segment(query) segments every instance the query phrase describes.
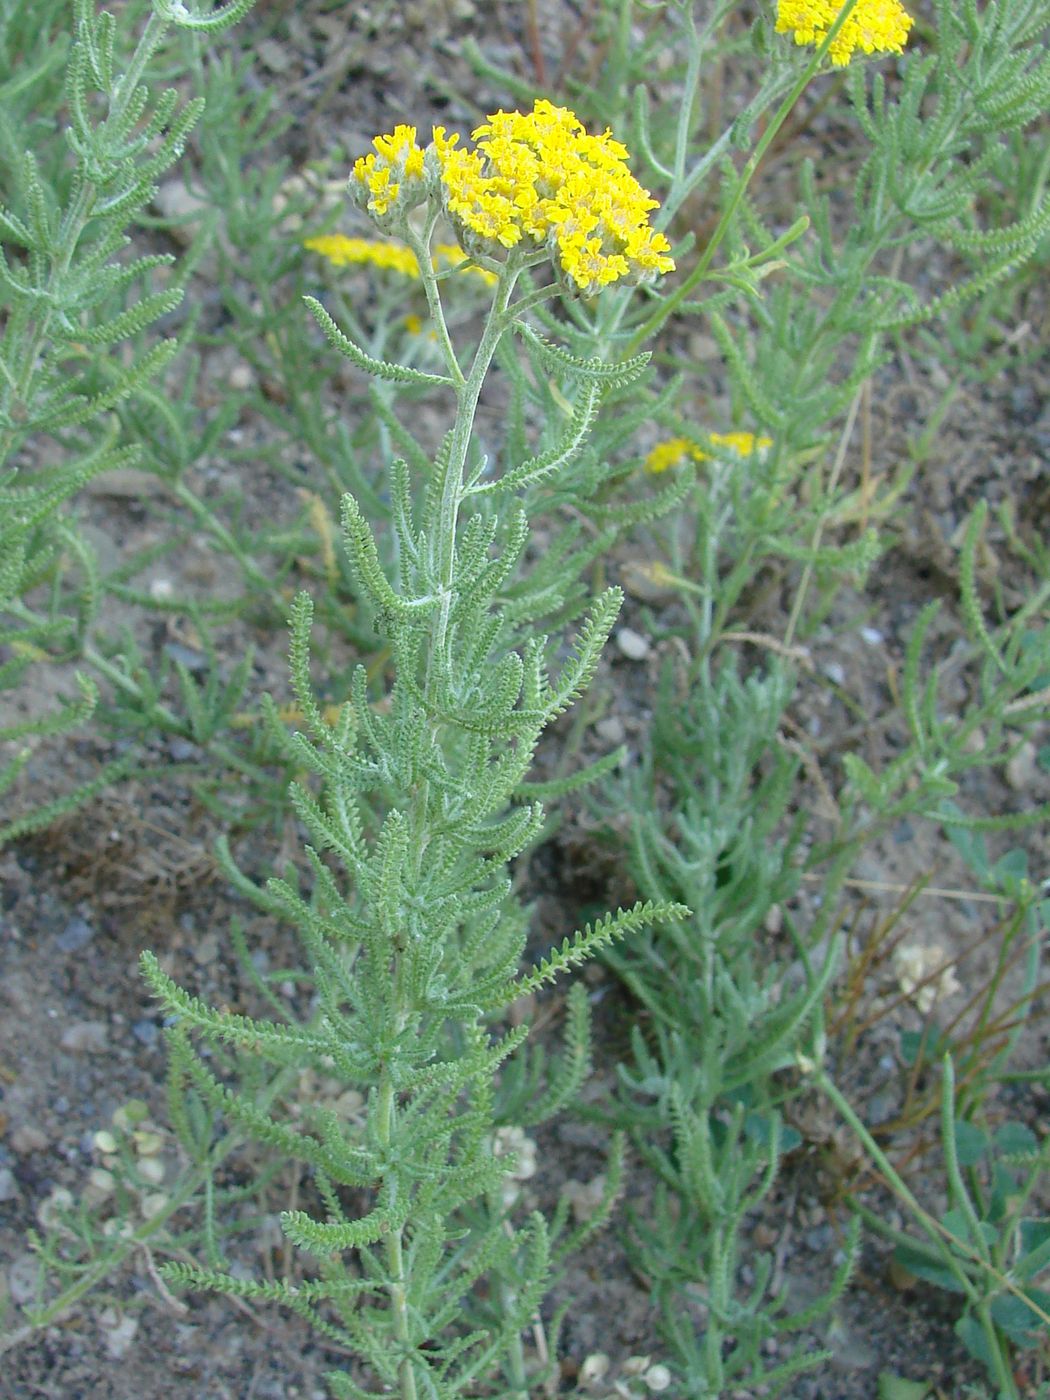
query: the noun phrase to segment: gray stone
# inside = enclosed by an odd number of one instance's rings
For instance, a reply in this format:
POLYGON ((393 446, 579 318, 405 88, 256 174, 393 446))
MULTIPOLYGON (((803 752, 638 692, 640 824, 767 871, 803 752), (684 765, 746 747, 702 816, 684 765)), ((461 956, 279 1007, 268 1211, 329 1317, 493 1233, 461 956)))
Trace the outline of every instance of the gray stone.
POLYGON ((79 916, 73 916, 56 939, 56 944, 62 951, 72 953, 82 949, 94 939, 95 930, 86 920, 79 916))

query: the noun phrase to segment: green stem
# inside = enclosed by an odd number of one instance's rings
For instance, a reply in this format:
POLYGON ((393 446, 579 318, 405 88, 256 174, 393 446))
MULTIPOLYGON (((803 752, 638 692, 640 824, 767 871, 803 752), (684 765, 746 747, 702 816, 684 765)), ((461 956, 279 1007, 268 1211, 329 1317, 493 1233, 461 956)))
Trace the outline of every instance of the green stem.
MULTIPOLYGON (((408 1294, 404 1271, 403 1228, 389 1231, 386 1240, 386 1257, 390 1281, 389 1289, 394 1335, 403 1354, 399 1363, 399 1376, 401 1400, 417 1400, 417 1389, 413 1362, 408 1310, 408 1294)), ((386 1155, 389 1151, 393 1136, 395 1110, 393 1081, 388 1067, 384 1066, 379 1086, 376 1125, 377 1140, 386 1155)), ((395 973, 399 994, 401 980, 395 973)))
MULTIPOLYGON (((528 1400, 529 1392, 523 1345, 520 1332, 515 1332, 509 1343, 507 1361, 512 1390, 523 1400, 528 1400)), ((502 1277, 499 1286, 503 1313, 507 1315, 514 1310, 517 1296, 502 1277)), ((506 1214, 502 1208, 499 1188, 490 1193, 489 1203, 492 1214, 498 1216, 506 1214)), ((509 1222, 504 1217, 503 1228, 507 1235, 512 1236, 513 1232, 509 1222)))
MULTIPOLYGON (((434 544, 441 601, 431 645, 427 682, 428 694, 436 660, 446 648, 455 564, 458 517, 464 496, 464 473, 474 421, 483 384, 499 341, 509 324, 508 309, 520 269, 508 264, 502 273, 469 373, 456 390, 457 408, 450 443, 434 544)), ((429 267, 421 263, 421 275, 428 292, 435 280, 429 267)))
MULTIPOLYGON (((416 254, 431 313, 455 385, 456 413, 448 449, 431 557, 442 600, 432 626, 424 686, 424 696, 433 701, 435 677, 448 668, 444 664, 456 572, 456 546, 459 514, 465 494, 464 474, 474 422, 482 387, 497 347, 513 316, 508 309, 520 269, 511 264, 502 274, 468 374, 464 375, 457 361, 442 311, 438 283, 429 260, 429 228, 424 235, 409 234, 409 241, 416 254)), ((400 1400, 416 1400, 417 1388, 408 1304, 409 1284, 406 1277, 402 1228, 389 1232, 385 1243, 393 1333, 402 1352, 399 1368, 400 1400)), ((413 867, 418 878, 430 835, 430 783, 421 778, 412 794, 409 817, 413 867)), ((396 1126, 395 1085, 388 1067, 384 1066, 379 1082, 376 1124, 377 1139, 385 1156, 392 1152, 396 1126)), ((411 1009, 396 955, 393 971, 397 1037, 403 1032, 411 1009)), ((528 1395, 524 1380, 524 1359, 519 1340, 516 1359, 512 1346, 511 1363, 516 1379, 520 1375, 522 1395, 528 1395)))
POLYGON ((417 234, 410 224, 405 225, 404 236, 417 258, 429 310, 448 371, 457 386, 457 393, 464 386, 465 380, 452 343, 439 292, 437 278, 433 275, 430 248, 431 240, 439 212, 435 210, 430 217, 422 234, 417 234))
MULTIPOLYGON (((911 1213, 934 1247, 942 1264, 952 1273, 970 1303, 976 1305, 979 1297, 976 1290, 943 1238, 938 1222, 925 1211, 872 1136, 851 1105, 823 1069, 818 1069, 813 1076, 814 1085, 830 1099, 841 1116, 857 1136, 893 1191, 911 1213)), ((965 1253, 972 1253, 963 1242, 958 1242, 965 1253)))

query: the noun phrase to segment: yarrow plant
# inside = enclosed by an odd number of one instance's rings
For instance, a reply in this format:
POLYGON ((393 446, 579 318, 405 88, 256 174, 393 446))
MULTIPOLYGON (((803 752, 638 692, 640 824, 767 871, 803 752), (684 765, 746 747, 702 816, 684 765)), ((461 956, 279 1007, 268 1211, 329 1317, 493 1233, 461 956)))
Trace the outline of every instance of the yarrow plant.
POLYGON ((537 486, 573 462, 603 394, 638 377, 648 357, 611 365, 576 358, 521 327, 525 310, 558 293, 559 282, 514 294, 522 271, 553 252, 574 287, 595 291, 607 280, 652 278, 671 264, 644 217, 654 203, 630 180, 617 142, 587 137, 571 113, 539 103, 531 116, 501 113, 489 120, 485 154, 463 164, 441 130, 425 154, 408 126, 377 138, 350 178, 352 195, 414 260, 358 243, 317 241, 317 252, 396 267, 422 279, 444 367, 440 374, 377 360, 358 347, 315 298, 306 299, 330 344, 360 368, 388 383, 442 389, 456 401, 453 423, 435 459, 394 460, 389 473, 396 560, 384 571, 376 536, 353 495, 343 497, 344 541, 357 584, 389 646, 393 671, 387 694, 376 697, 361 666, 334 716, 316 702, 309 672, 313 608, 308 594, 298 596, 292 614, 292 682, 307 732, 289 735, 274 704, 267 713, 276 741, 314 781, 292 784, 291 801, 310 838, 311 893, 276 878, 260 891, 223 855, 228 872, 249 897, 295 924, 307 949, 317 1008, 307 1023, 264 1021, 207 1007, 179 987, 148 954, 144 973, 171 1017, 172 1113, 189 1128, 190 1098, 311 1169, 318 1204, 281 1217, 288 1240, 313 1258, 318 1280, 299 1285, 247 1281, 218 1266, 166 1265, 169 1282, 286 1303, 354 1354, 360 1366, 329 1377, 334 1394, 454 1397, 490 1385, 502 1366, 506 1394, 524 1396, 551 1363, 524 1357, 521 1330, 533 1323, 555 1259, 608 1216, 620 1171, 615 1145, 604 1195, 583 1225, 566 1232, 567 1203, 550 1227, 540 1215, 515 1220, 516 1181, 530 1175, 523 1127, 539 1121, 573 1097, 590 1065, 586 997, 570 992, 565 1057, 546 1067, 523 1056, 527 1027, 501 1028, 508 1006, 617 939, 687 912, 675 902, 644 902, 588 925, 522 974, 527 918, 513 897, 506 864, 534 842, 544 823, 543 805, 522 787, 540 734, 586 687, 622 601, 618 589, 606 589, 580 625, 574 650, 555 672, 548 639, 521 628, 550 607, 550 580, 540 567, 521 571, 537 486), (519 328, 575 401, 560 441, 491 478, 474 442, 474 422, 487 372, 501 341, 519 328), (494 285, 486 324, 464 367, 446 321, 432 241, 439 220, 448 217, 494 285), (351 1121, 320 1105, 286 1115, 257 1100, 252 1072, 228 1059, 228 1047, 249 1058, 335 1076, 366 1105, 351 1121), (542 177, 538 155, 563 154, 559 175, 542 177), (467 167, 481 172, 477 207, 466 201, 467 167), (203 1056, 190 1039, 196 1033, 211 1047, 203 1056), (501 217, 486 225, 480 207, 501 217))

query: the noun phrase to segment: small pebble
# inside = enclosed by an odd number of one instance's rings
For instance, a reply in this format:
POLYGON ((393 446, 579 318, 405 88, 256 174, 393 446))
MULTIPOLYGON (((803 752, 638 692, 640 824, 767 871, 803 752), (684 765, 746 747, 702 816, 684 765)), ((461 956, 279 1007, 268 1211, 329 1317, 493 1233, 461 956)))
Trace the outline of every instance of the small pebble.
POLYGON ((13 1173, 9 1167, 0 1167, 0 1202, 6 1202, 16 1199, 19 1193, 18 1186, 13 1173))
POLYGON ((1028 791, 1038 779, 1036 746, 1030 741, 1025 741, 1008 762, 1005 774, 1008 785, 1016 791, 1028 791))
POLYGON ((168 657, 184 666, 191 674, 204 672, 208 667, 208 657, 202 652, 178 642, 171 641, 164 645, 164 651, 168 657))
POLYGON ((33 1300, 37 1293, 38 1259, 34 1253, 25 1253, 16 1258, 7 1271, 9 1294, 12 1301, 17 1305, 21 1306, 33 1300))
POLYGON ((139 1042, 148 1047, 156 1043, 158 1036, 158 1028, 154 1021, 147 1019, 143 1019, 134 1023, 132 1027, 132 1033, 139 1042))
POLYGON ((207 933, 199 940, 192 951, 195 961, 200 965, 206 965, 215 961, 218 955, 219 946, 217 934, 207 933))
POLYGON ((75 952, 81 950, 93 939, 95 931, 87 921, 78 916, 73 916, 56 939, 56 943, 60 950, 67 952, 75 952))
POLYGON ((31 1153, 43 1151, 48 1145, 48 1137, 35 1125, 25 1124, 13 1129, 9 1141, 14 1151, 20 1155, 27 1155, 31 1153))
POLYGON ((230 388, 236 391, 244 391, 250 389, 255 381, 254 371, 248 364, 238 363, 231 370, 228 377, 228 381, 230 388))
POLYGON ((107 1353, 113 1360, 120 1360, 127 1354, 139 1326, 137 1319, 122 1315, 114 1306, 103 1310, 98 1316, 98 1321, 107 1353))
POLYGON ((291 65, 292 60, 286 47, 273 38, 267 38, 262 40, 255 45, 255 52, 267 68, 275 74, 281 74, 287 71, 291 65))
POLYGON ((61 1036, 60 1045, 62 1049, 79 1054, 95 1054, 104 1053, 108 1047, 108 1025, 101 1021, 82 1021, 71 1024, 61 1036))
POLYGON ((689 352, 692 359, 700 361, 709 361, 719 359, 722 353, 720 346, 713 336, 698 331, 692 333, 688 340, 689 352))
POLYGON ((827 662, 822 669, 826 677, 834 684, 840 686, 844 684, 845 680, 845 671, 842 665, 836 662, 827 662))
POLYGON ((622 743, 625 737, 625 728, 622 720, 617 716, 609 716, 597 722, 595 729, 597 735, 605 742, 614 747, 622 743))
POLYGON ((175 242, 187 247, 193 240, 196 232, 194 221, 208 207, 205 200, 187 189, 182 179, 175 178, 162 185, 154 195, 153 204, 165 220, 172 220, 168 232, 175 242))
POLYGON ((883 643, 884 639, 883 633, 876 628, 869 626, 863 626, 860 630, 860 634, 863 641, 870 646, 877 646, 883 643))
POLYGON ((580 1368, 579 1379, 581 1386, 589 1388, 594 1386, 602 1380, 610 1369, 610 1359, 606 1353, 597 1352, 589 1355, 585 1358, 580 1368))
POLYGON ((833 1240, 833 1231, 831 1225, 823 1225, 804 1232, 803 1241, 808 1249, 815 1253, 820 1253, 829 1247, 833 1240))
POLYGON ((641 661, 647 658, 651 650, 651 645, 647 639, 631 628, 626 627, 617 632, 616 642, 621 653, 630 660, 641 661))
POLYGON ((892 1119, 896 1111, 896 1101, 894 1095, 888 1094, 874 1094, 869 1100, 867 1110, 867 1121, 870 1126, 877 1126, 892 1119))

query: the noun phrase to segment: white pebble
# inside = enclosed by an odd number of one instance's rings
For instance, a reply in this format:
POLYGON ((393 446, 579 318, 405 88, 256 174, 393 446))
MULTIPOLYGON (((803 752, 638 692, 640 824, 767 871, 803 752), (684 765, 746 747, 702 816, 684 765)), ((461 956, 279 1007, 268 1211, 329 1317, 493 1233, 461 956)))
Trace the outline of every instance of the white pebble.
POLYGON ((581 1385, 590 1386, 600 1382, 608 1372, 610 1367, 610 1359, 606 1353, 596 1352, 587 1356, 580 1367, 579 1378, 581 1385))
POLYGON ((1008 784, 1015 791, 1028 791, 1038 779, 1036 746, 1030 741, 1025 741, 1007 763, 1005 776, 1008 784))
POLYGON ((104 1021, 82 1021, 74 1023, 67 1028, 61 1037, 60 1044, 62 1049, 76 1053, 97 1054, 106 1052, 108 1037, 108 1027, 104 1021))
POLYGON ((32 1253, 25 1253, 20 1256, 10 1265, 7 1274, 9 1296, 16 1305, 22 1306, 30 1302, 36 1297, 39 1272, 38 1257, 32 1253))
POLYGON ((605 742, 614 747, 622 743, 625 737, 625 729, 623 721, 616 715, 603 718, 595 725, 596 734, 605 742))
POLYGON ((617 645, 621 653, 630 660, 641 661, 647 658, 651 650, 650 642, 643 636, 629 627, 624 627, 618 633, 616 639, 617 645))
POLYGON ((105 1309, 98 1315, 97 1319, 107 1353, 113 1360, 120 1360, 125 1356, 131 1345, 139 1325, 137 1320, 123 1315, 113 1306, 105 1309))

